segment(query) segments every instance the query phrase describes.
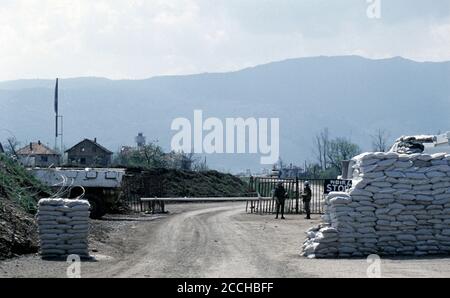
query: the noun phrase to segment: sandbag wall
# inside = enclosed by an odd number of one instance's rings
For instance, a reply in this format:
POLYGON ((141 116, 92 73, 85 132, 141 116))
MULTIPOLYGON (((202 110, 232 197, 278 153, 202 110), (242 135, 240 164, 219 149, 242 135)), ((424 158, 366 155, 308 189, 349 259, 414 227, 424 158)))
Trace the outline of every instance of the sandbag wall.
POLYGON ((389 255, 415 255, 450 254, 450 156, 443 153, 402 155, 395 153, 364 153, 354 158, 353 187, 346 193, 331 193, 327 196, 323 223, 307 231, 307 238, 302 247, 302 255, 310 257, 338 257, 365 256, 370 254, 389 255))
POLYGON ((41 199, 38 203, 38 211, 37 216, 40 241, 40 250, 42 257, 46 258, 66 256, 72 254, 76 254, 82 257, 89 257, 88 247, 88 243, 90 206, 88 200, 58 199, 41 199))

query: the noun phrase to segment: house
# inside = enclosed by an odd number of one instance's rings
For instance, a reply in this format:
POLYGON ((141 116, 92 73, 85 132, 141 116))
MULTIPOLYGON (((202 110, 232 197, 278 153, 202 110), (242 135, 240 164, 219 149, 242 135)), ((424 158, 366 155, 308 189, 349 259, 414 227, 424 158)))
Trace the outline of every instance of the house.
POLYGON ((75 145, 69 149, 65 151, 67 155, 67 163, 70 165, 86 167, 108 167, 111 163, 111 158, 113 153, 104 147, 97 143, 96 137, 95 140, 85 139, 75 145))
POLYGON ((25 166, 32 167, 48 167, 52 165, 59 165, 60 161, 60 154, 57 152, 49 148, 43 144, 39 140, 36 144, 32 142, 28 145, 18 150, 16 153, 19 162, 25 166))

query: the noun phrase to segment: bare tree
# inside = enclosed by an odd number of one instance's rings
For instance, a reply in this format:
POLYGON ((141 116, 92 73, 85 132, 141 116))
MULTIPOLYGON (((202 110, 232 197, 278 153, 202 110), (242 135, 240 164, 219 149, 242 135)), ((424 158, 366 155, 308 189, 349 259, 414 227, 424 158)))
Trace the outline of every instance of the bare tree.
POLYGON ((361 151, 358 145, 353 143, 349 140, 345 138, 339 138, 339 137, 329 142, 329 145, 328 154, 327 154, 330 165, 335 168, 340 172, 342 172, 342 161, 350 159, 360 153, 361 151))
POLYGON ((324 128, 322 131, 315 136, 316 156, 319 164, 322 170, 325 170, 328 166, 328 154, 330 142, 329 137, 329 132, 328 128, 324 128))
POLYGON ((154 142, 150 142, 150 143, 139 148, 131 150, 128 154, 122 154, 121 161, 126 163, 126 165, 133 166, 141 166, 147 168, 163 168, 167 167, 166 153, 164 153, 162 148, 154 142))
POLYGON ((198 159, 193 152, 187 153, 181 152, 176 154, 177 165, 176 168, 183 170, 192 170, 194 163, 196 163, 198 159))
POLYGON ((6 150, 9 155, 16 155, 16 153, 17 149, 20 144, 14 136, 7 138, 8 146, 6 150))
POLYGON ((198 160, 197 159, 193 166, 194 171, 202 172, 210 170, 207 164, 206 157, 205 155, 204 159, 198 160))
POLYGON ((324 165, 323 158, 323 150, 322 141, 319 133, 315 137, 315 153, 316 157, 321 169, 323 169, 323 163, 324 165))
POLYGON ((281 157, 279 157, 278 162, 277 160, 276 167, 277 167, 281 170, 282 169, 285 167, 284 163, 281 157))
POLYGON ((388 144, 387 142, 389 137, 389 133, 384 129, 379 128, 375 133, 376 134, 371 135, 372 141, 372 149, 376 152, 386 152, 388 149, 388 144))

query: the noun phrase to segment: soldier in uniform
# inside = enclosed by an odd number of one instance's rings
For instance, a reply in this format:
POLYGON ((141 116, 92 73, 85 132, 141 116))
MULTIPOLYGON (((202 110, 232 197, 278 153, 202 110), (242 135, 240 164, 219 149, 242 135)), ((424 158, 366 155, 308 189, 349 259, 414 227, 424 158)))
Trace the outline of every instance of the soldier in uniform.
POLYGON ((309 181, 306 181, 304 185, 305 185, 304 188, 302 195, 304 206, 305 211, 307 215, 306 218, 307 219, 311 219, 310 214, 310 203, 312 195, 312 191, 311 190, 309 181))
POLYGON ((279 182, 274 190, 274 192, 273 196, 276 200, 276 218, 274 219, 278 219, 278 216, 281 208, 281 219, 285 219, 284 214, 284 207, 286 195, 286 191, 281 182, 279 182))

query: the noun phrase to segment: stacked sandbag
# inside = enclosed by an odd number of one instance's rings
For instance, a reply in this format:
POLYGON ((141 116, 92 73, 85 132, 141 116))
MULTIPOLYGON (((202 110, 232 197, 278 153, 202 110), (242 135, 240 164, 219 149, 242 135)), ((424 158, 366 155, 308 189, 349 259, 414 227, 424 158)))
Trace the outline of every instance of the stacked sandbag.
POLYGON ((88 200, 60 199, 41 199, 38 203, 38 211, 37 216, 40 240, 40 250, 42 257, 48 258, 66 256, 72 254, 76 254, 82 257, 89 257, 88 244, 90 206, 88 200))
MULTIPOLYGON (((308 236, 303 246, 303 254, 307 256, 323 257, 338 256, 346 257, 355 256, 364 256, 374 253, 382 255, 420 255, 446 254, 450 253, 450 156, 443 153, 435 154, 417 154, 405 155, 394 153, 366 153, 353 158, 354 168, 353 186, 348 193, 330 193, 325 200, 324 224, 337 231, 337 251, 333 254, 331 249, 325 254, 319 253, 310 245, 317 242, 317 237, 308 231, 308 236)), ((334 233, 329 241, 334 243, 336 237, 334 233)), ((318 239, 323 243, 328 243, 327 239, 318 239)))
POLYGON ((320 257, 322 258, 335 256, 338 252, 338 233, 336 229, 326 225, 320 225, 317 227, 310 228, 307 232, 307 238, 304 244, 303 250, 305 255, 311 258, 314 257, 320 257))

